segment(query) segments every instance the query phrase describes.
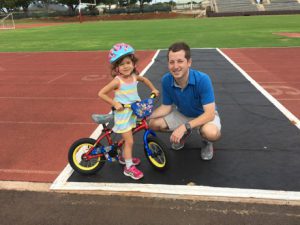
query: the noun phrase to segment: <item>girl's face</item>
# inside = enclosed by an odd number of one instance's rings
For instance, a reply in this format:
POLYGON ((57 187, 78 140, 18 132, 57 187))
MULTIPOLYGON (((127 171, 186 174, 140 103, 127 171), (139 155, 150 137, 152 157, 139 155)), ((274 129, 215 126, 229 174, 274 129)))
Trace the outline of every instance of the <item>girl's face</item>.
POLYGON ((134 65, 130 57, 125 57, 121 62, 118 67, 118 70, 121 75, 127 77, 125 76, 130 76, 132 73, 134 69, 134 65))

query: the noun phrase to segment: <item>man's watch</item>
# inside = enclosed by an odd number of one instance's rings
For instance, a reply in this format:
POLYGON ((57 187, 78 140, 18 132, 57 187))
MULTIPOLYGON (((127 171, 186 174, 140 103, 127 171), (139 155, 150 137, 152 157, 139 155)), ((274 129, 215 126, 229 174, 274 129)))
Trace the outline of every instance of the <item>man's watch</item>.
POLYGON ((186 124, 185 122, 185 127, 187 131, 187 132, 191 132, 192 130, 191 126, 188 122, 186 124))

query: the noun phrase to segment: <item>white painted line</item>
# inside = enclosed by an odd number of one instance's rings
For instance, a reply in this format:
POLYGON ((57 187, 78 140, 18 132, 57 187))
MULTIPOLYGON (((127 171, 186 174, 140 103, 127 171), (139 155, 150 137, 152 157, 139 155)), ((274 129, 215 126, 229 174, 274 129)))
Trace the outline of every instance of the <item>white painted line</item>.
POLYGON ((14 173, 29 174, 48 174, 50 175, 59 173, 61 171, 51 171, 35 170, 28 170, 12 169, 0 169, 0 172, 9 173, 14 173))
POLYGON ((72 168, 68 163, 67 165, 55 180, 50 187, 50 189, 57 190, 62 190, 64 186, 68 185, 67 184, 67 181, 72 174, 74 170, 72 168))
POLYGON ((67 75, 69 74, 67 73, 65 73, 57 77, 52 79, 47 82, 48 84, 53 82, 61 78, 66 76, 67 75))
MULTIPOLYGON (((67 181, 72 174, 73 172, 73 170, 69 164, 68 164, 56 179, 51 186, 50 189, 57 189, 55 190, 63 189, 68 183, 67 181)), ((160 49, 159 51, 158 49, 152 58, 151 62, 148 64, 140 74, 142 76, 144 75, 146 71, 150 68, 155 61, 155 59, 159 53, 160 49)), ((103 128, 100 124, 90 136, 90 138, 97 139, 100 134, 101 134, 103 128)), ((71 185, 72 187, 72 182, 71 185)), ((88 185, 87 183, 86 185, 88 185)))
POLYGON ((276 99, 271 95, 260 85, 252 78, 240 67, 224 53, 219 49, 217 47, 217 51, 227 59, 248 81, 262 93, 265 97, 281 111, 291 122, 293 124, 299 129, 300 129, 300 120, 294 115, 286 108, 276 99))
POLYGON ((98 98, 84 97, 38 97, 34 96, 30 97, 29 96, 25 97, 17 96, 0 96, 0 99, 9 99, 26 100, 77 100, 98 100, 98 98))
POLYGON ((151 61, 144 69, 140 74, 141 76, 145 76, 144 75, 153 64, 155 62, 155 58, 156 58, 160 51, 161 50, 157 50, 153 57, 152 57, 151 61))
POLYGON ((130 183, 107 183, 73 182, 69 182, 64 184, 66 185, 56 187, 52 185, 51 189, 56 190, 73 190, 94 191, 98 191, 100 190, 105 191, 128 192, 134 192, 153 193, 164 194, 204 196, 223 197, 245 198, 268 199, 277 200, 300 201, 300 192, 284 191, 272 190, 250 189, 231 188, 202 186, 173 185, 144 184, 130 183))
POLYGON ((89 122, 45 122, 39 121, 41 122, 27 121, 0 121, 0 124, 23 124, 40 125, 90 125, 95 123, 89 122))

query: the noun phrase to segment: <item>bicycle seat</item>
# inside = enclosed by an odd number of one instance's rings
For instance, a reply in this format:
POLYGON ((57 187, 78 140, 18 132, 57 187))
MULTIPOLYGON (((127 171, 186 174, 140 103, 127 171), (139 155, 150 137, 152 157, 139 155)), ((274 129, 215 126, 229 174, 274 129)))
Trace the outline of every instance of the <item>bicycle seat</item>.
POLYGON ((110 123, 114 121, 114 117, 113 114, 93 114, 92 117, 93 121, 98 124, 103 124, 110 123))

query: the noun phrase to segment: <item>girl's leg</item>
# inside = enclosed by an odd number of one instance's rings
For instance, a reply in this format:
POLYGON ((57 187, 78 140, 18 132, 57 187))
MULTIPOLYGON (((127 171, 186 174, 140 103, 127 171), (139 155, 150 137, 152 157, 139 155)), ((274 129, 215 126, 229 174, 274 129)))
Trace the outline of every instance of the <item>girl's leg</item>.
POLYGON ((123 152, 123 156, 125 160, 125 162, 129 160, 132 160, 132 154, 133 144, 134 144, 132 131, 130 129, 130 131, 123 133, 122 132, 122 136, 125 142, 124 145, 123 152))
POLYGON ((130 131, 123 133, 122 136, 125 142, 124 144, 123 155, 123 156, 125 160, 124 175, 129 176, 134 179, 137 180, 142 178, 143 177, 143 173, 139 170, 137 169, 133 163, 132 157, 133 141, 133 135, 131 129, 130 131))

